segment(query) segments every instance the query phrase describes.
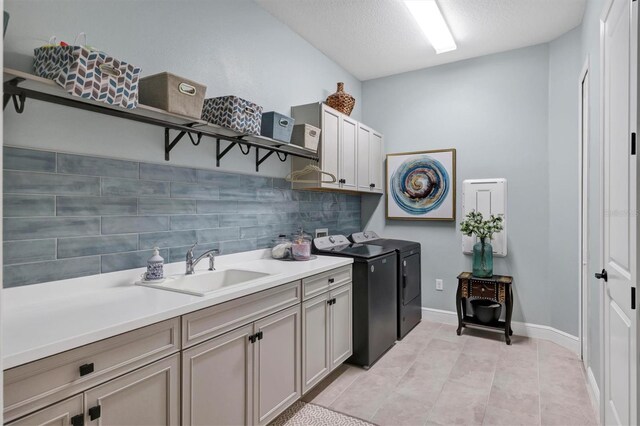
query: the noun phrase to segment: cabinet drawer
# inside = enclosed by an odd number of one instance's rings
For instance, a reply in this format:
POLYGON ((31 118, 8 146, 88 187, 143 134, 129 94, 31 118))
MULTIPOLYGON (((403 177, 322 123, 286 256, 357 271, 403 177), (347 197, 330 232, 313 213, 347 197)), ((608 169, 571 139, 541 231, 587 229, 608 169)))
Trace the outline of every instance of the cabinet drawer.
POLYGON ((352 269, 351 265, 339 268, 306 278, 302 280, 303 286, 304 300, 306 300, 321 294, 331 289, 336 288, 349 282, 352 280, 352 269))
POLYGON ((497 286, 491 283, 485 283, 477 281, 471 280, 470 287, 470 297, 482 298, 487 299, 497 300, 498 297, 497 292, 497 286))
POLYGON ((274 288, 226 302, 219 305, 193 312, 182 317, 182 343, 185 348, 217 336, 268 315, 301 302, 300 281, 294 281, 274 288))
POLYGON ((175 318, 100 341, 4 371, 4 391, 5 421, 11 420, 51 404, 175 352, 180 350, 179 319, 175 318))

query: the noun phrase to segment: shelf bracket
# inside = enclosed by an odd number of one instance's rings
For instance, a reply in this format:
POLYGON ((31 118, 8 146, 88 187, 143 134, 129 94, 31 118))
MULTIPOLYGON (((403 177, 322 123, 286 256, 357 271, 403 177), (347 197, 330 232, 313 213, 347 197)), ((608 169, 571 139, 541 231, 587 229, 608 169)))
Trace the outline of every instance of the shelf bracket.
POLYGON ((243 149, 242 144, 238 143, 238 146, 242 153, 242 154, 246 156, 247 155, 250 153, 251 147, 250 145, 246 145, 246 151, 243 149))
POLYGON ((217 139, 216 140, 216 166, 220 168, 220 160, 238 143, 236 142, 231 142, 225 149, 221 151, 220 148, 221 139, 219 138, 217 139))
POLYGON ((282 153, 282 156, 280 152, 276 152, 276 153, 278 157, 281 162, 285 162, 286 161, 288 157, 288 153, 282 153))
POLYGON ((271 156, 275 151, 270 150, 261 158, 259 153, 260 149, 261 148, 256 147, 256 172, 260 171, 259 170, 259 166, 271 156))
POLYGON ((5 109, 8 104, 10 99, 12 100, 15 109, 17 113, 21 114, 24 110, 26 99, 26 95, 18 89, 18 84, 26 79, 17 77, 4 83, 3 110, 5 109))
POLYGON ((197 134, 197 138, 195 141, 191 133, 188 133, 189 139, 190 137, 191 142, 194 146, 198 146, 200 143, 203 135, 201 134, 203 133, 198 132, 197 134))
POLYGON ((171 151, 183 137, 187 132, 186 131, 182 131, 172 140, 174 141, 170 141, 170 130, 169 128, 165 128, 165 160, 168 161, 170 160, 170 153, 171 151))

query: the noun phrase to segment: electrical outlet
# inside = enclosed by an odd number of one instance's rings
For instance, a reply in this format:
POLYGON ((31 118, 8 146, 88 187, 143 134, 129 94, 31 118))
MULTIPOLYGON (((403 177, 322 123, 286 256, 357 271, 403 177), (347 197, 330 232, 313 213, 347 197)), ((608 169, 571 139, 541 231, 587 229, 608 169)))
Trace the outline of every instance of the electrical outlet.
POLYGON ((436 279, 436 290, 443 291, 443 280, 441 279, 436 279))

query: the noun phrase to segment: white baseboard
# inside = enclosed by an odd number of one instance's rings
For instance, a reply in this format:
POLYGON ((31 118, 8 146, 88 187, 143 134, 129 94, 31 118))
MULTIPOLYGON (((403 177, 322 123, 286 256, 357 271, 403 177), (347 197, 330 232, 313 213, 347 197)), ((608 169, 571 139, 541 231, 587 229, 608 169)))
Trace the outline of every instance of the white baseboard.
POLYGON ((588 367, 586 371, 588 387, 590 398, 591 396, 592 403, 596 412, 597 418, 600 418, 599 412, 600 410, 600 391, 596 380, 591 367, 588 367))
MULTIPOLYGON (((569 350, 578 355, 580 354, 580 341, 578 337, 549 326, 512 321, 513 334, 535 338, 548 340, 557 344, 569 350)), ((448 324, 457 325, 458 321, 456 312, 422 307, 423 319, 430 321, 448 324)))

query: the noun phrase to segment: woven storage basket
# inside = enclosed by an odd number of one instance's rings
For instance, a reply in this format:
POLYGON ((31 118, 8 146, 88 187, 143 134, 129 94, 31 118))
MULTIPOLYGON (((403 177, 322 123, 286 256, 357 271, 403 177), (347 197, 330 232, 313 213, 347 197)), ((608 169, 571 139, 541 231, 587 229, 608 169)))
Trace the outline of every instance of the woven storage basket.
POLYGON ((337 92, 329 96, 326 101, 327 105, 340 112, 349 116, 351 113, 355 105, 355 98, 349 94, 344 91, 344 82, 337 82, 337 92))

